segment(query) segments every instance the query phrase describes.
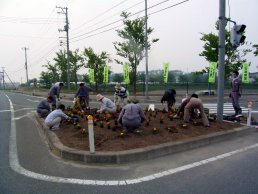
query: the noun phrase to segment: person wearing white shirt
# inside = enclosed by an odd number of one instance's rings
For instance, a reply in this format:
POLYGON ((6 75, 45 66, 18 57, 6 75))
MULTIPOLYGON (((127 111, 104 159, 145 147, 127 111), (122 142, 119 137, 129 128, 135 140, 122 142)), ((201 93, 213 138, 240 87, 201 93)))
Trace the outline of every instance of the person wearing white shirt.
POLYGON ((59 126, 62 120, 62 119, 66 119, 70 117, 66 115, 63 111, 65 110, 65 106, 62 104, 60 105, 59 105, 58 109, 57 109, 53 111, 47 116, 45 120, 45 124, 49 127, 50 127, 51 130, 59 130, 59 126))

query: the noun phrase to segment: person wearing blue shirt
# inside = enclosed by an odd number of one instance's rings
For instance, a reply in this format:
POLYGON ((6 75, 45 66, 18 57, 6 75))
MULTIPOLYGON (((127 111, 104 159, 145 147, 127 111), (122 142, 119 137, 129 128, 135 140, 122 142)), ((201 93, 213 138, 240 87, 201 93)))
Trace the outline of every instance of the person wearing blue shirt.
POLYGON ((49 91, 48 95, 52 97, 53 101, 52 104, 56 105, 56 98, 57 98, 59 102, 60 100, 60 93, 61 89, 65 86, 64 85, 61 81, 60 83, 56 85, 56 84, 51 87, 49 91))
POLYGON ((76 101, 76 97, 77 98, 81 99, 79 100, 81 104, 85 104, 85 105, 88 109, 89 105, 89 92, 93 91, 91 87, 84 83, 80 83, 79 86, 79 87, 74 97, 74 101, 76 101))
POLYGON ((42 100, 37 107, 37 112, 40 117, 45 118, 51 111, 50 104, 52 101, 52 97, 50 96, 48 96, 47 99, 42 100))

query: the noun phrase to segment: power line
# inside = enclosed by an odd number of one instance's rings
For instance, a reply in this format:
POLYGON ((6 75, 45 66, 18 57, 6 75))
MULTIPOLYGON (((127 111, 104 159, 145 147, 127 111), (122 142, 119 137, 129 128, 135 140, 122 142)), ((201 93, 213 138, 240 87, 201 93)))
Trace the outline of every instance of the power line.
POLYGON ((89 20, 77 27, 73 29, 73 31, 80 28, 85 25, 93 21, 101 16, 102 16, 110 11, 115 8, 127 1, 129 0, 125 0, 117 4, 103 12, 99 14, 93 18, 89 20))
MULTIPOLYGON (((95 26, 101 23, 102 23, 107 20, 113 17, 119 15, 117 14, 121 14, 121 12, 124 12, 129 10, 144 2, 145 1, 140 1, 142 2, 139 2, 127 8, 112 15, 104 19, 89 26, 86 28, 90 28, 95 26)), ((74 35, 81 33, 83 30, 81 30, 73 34, 74 35)), ((72 29, 71 31, 73 31, 72 29)))
MULTIPOLYGON (((84 36, 98 30, 106 27, 119 22, 120 21, 124 20, 122 19, 115 21, 106 25, 100 27, 90 31, 82 34, 78 36, 71 38, 71 40, 84 36)), ((147 15, 149 16, 171 8, 187 2, 188 1, 190 0, 184 0, 186 1, 182 1, 178 3, 172 5, 159 10, 151 13, 147 15)), ((101 31, 101 32, 90 35, 77 40, 72 41, 72 42, 76 42, 84 39, 87 38, 104 33, 105 32, 115 29, 123 25, 122 23, 121 25, 107 29, 108 30, 101 31)), ((148 9, 150 9, 168 1, 170 0, 166 0, 164 1, 163 1, 159 3, 149 7, 148 9)), ((131 17, 144 11, 145 11, 145 9, 140 11, 139 11, 133 14, 131 14, 127 17, 131 17)), ((145 17, 143 16, 139 18, 145 17)))

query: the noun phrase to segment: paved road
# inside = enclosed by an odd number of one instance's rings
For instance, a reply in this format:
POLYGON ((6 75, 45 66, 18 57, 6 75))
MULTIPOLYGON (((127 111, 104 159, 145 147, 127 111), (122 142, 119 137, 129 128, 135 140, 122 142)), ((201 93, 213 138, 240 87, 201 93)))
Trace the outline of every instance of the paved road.
POLYGON ((0 92, 0 174, 0 193, 67 193, 228 193, 258 193, 258 133, 254 133, 248 136, 238 138, 197 149, 160 158, 136 163, 119 165, 84 165, 71 163, 60 159, 51 154, 45 142, 41 137, 36 125, 31 118, 31 114, 34 110, 40 98, 18 94, 0 92))

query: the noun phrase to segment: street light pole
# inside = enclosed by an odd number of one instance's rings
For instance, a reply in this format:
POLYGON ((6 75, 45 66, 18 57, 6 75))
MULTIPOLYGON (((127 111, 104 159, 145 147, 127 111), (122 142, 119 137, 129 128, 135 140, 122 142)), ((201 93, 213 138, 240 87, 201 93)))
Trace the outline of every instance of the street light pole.
POLYGON ((217 104, 218 102, 217 111, 217 120, 219 121, 223 121, 223 114, 224 96, 224 85, 225 67, 225 28, 226 24, 225 11, 225 0, 220 0, 219 3, 219 64, 218 83, 218 95, 217 104))
POLYGON ((145 98, 148 99, 149 99, 148 88, 148 39, 147 28, 148 30, 147 21, 147 0, 145 0, 145 57, 146 67, 145 82, 145 98))

